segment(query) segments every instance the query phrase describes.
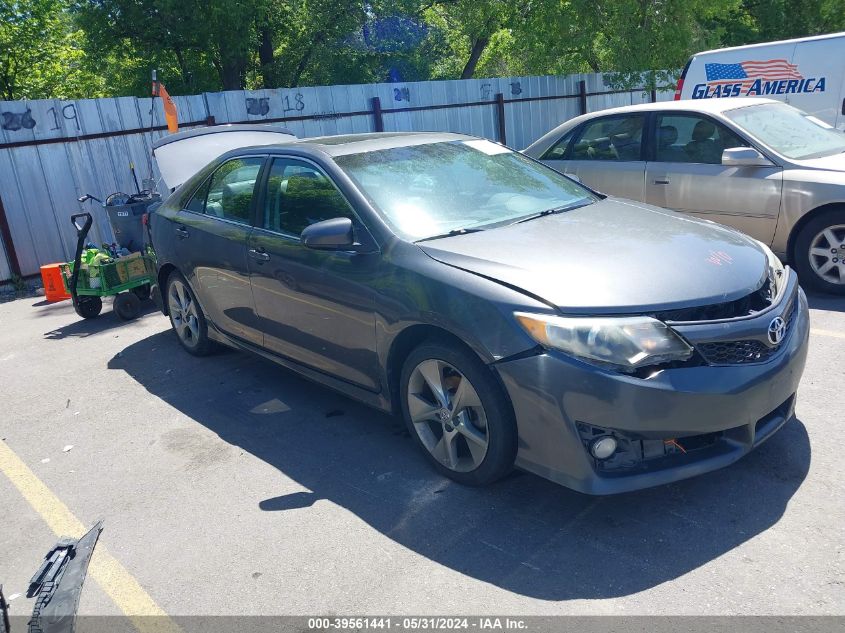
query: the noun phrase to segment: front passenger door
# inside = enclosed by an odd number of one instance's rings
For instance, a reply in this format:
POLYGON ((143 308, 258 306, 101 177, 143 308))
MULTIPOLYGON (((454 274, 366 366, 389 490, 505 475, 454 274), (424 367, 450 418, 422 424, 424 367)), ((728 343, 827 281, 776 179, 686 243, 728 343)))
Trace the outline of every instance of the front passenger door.
POLYGON ((266 187, 256 229, 249 242, 249 265, 253 291, 267 349, 309 367, 373 391, 380 389, 375 342, 374 295, 368 284, 379 259, 376 246, 349 204, 330 178, 316 164, 297 158, 278 157, 273 160, 266 179, 266 187), (314 250, 303 245, 300 240, 301 231, 310 224, 338 217, 352 218, 356 241, 371 244, 374 254, 314 250))
POLYGON ((736 228, 767 244, 771 243, 776 226, 780 207, 782 180, 782 169, 776 166, 760 167, 730 167, 721 165, 723 151, 728 148, 748 146, 748 142, 719 122, 700 114, 664 112, 656 115, 655 127, 654 158, 646 164, 646 201, 651 204, 685 212, 736 228))

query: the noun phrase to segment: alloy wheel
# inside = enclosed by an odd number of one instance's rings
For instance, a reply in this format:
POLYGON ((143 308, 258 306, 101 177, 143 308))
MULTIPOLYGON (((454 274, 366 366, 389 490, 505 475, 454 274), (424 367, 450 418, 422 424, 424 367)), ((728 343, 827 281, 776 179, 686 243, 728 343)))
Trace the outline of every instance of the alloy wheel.
POLYGON ((845 284, 845 235, 845 225, 840 224, 827 227, 818 233, 811 242, 809 252, 810 265, 815 273, 826 282, 834 284, 845 284))
POLYGON ((487 418, 478 393, 467 378, 449 363, 436 359, 429 359, 421 362, 413 369, 408 380, 407 395, 408 408, 413 426, 422 443, 432 456, 448 469, 457 472, 468 472, 479 468, 487 453, 489 440, 487 418))
POLYGON ((199 321, 196 304, 189 290, 181 280, 175 279, 169 284, 168 293, 168 307, 173 326, 180 340, 188 347, 195 347, 199 341, 199 321))

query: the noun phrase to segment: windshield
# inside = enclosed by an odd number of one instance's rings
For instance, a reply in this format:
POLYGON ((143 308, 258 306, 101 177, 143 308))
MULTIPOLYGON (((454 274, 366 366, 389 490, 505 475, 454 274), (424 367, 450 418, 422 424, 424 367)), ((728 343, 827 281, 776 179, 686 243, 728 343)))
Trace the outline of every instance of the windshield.
POLYGON ((514 221, 549 209, 592 202, 597 199, 585 188, 554 171, 498 144, 479 139, 407 146, 335 157, 335 161, 357 184, 395 231, 405 239, 416 240, 447 234, 451 231, 477 229, 514 221))
POLYGON ((845 151, 845 134, 806 113, 786 104, 766 104, 736 109, 725 112, 726 116, 748 132, 779 153, 789 158, 798 159, 814 158, 839 153, 845 151))

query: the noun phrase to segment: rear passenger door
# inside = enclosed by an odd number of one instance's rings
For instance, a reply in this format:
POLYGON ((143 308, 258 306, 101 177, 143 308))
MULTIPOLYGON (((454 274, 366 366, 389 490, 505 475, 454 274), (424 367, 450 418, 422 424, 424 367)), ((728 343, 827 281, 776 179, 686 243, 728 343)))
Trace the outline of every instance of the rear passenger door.
POLYGON ((750 146, 748 142, 718 121, 702 114, 663 112, 655 114, 651 156, 646 169, 646 201, 651 204, 681 211, 734 227, 767 244, 771 243, 779 214, 782 180, 781 167, 728 167, 721 164, 723 150, 734 147, 750 146))
POLYGON ((596 190, 607 194, 644 201, 645 164, 643 145, 645 117, 642 113, 595 118, 585 123, 571 135, 567 135, 547 152, 541 160, 561 172, 577 176, 583 183, 596 190))
POLYGON ((229 335, 259 345, 264 341, 259 328, 250 283, 247 261, 247 243, 252 227, 256 184, 266 156, 247 156, 229 160, 220 165, 195 192, 186 205, 174 218, 177 258, 207 317, 217 328, 229 335))

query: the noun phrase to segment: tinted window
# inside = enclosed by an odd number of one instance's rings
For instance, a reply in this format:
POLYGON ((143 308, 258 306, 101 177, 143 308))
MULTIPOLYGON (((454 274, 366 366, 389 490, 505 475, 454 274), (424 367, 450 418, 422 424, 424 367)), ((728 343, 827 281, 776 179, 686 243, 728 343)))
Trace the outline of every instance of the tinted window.
POLYGON ((655 152, 657 162, 678 162, 716 164, 721 164, 722 153, 724 149, 747 146, 743 140, 727 128, 707 118, 694 115, 676 115, 662 114, 657 117, 655 152))
POLYGON ((206 180, 195 193, 191 199, 185 207, 188 210, 198 213, 204 213, 205 205, 210 183, 210 180, 206 180))
POLYGON ((385 220, 399 235, 412 240, 431 237, 459 229, 477 228, 513 222, 541 211, 574 205, 586 205, 596 200, 589 191, 556 171, 498 144, 483 139, 473 139, 404 146, 335 157, 335 161, 355 182, 385 220))
POLYGON ((585 125, 581 134, 574 144, 570 158, 574 160, 600 160, 623 161, 637 161, 641 159, 641 149, 644 120, 643 115, 631 115, 629 116, 609 117, 598 119, 585 125))
POLYGON ((249 224, 251 220, 250 212, 257 176, 264 161, 264 157, 252 157, 240 159, 233 159, 220 166, 214 173, 209 181, 208 190, 204 211, 207 215, 249 224))
POLYGON ((563 159, 570 142, 574 135, 575 130, 572 129, 546 151, 542 158, 545 160, 561 160, 563 159))
POLYGON ((349 205, 330 179, 315 167, 305 162, 289 159, 275 159, 270 170, 262 225, 266 229, 298 236, 307 225, 338 217, 347 217, 354 220, 354 215, 349 205))

